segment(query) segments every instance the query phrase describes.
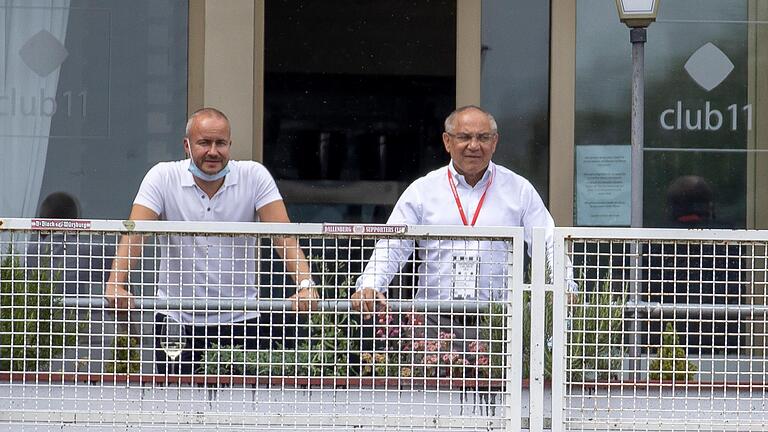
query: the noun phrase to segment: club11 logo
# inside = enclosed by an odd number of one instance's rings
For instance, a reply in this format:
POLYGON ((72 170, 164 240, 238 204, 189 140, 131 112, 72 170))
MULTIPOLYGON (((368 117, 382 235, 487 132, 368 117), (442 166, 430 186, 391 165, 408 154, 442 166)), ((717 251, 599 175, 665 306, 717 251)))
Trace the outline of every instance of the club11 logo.
MULTIPOLYGON (((674 107, 662 111, 659 117, 660 126, 665 130, 716 131, 727 128, 733 131, 738 130, 741 123, 745 121, 747 130, 752 130, 752 104, 740 105, 733 103, 723 109, 713 108, 712 103, 706 100, 703 108, 691 108, 684 106, 682 101, 678 99, 674 107)), ((686 62, 684 68, 692 80, 708 93, 721 84, 733 71, 734 65, 724 52, 712 43, 708 42, 693 53, 686 62)))

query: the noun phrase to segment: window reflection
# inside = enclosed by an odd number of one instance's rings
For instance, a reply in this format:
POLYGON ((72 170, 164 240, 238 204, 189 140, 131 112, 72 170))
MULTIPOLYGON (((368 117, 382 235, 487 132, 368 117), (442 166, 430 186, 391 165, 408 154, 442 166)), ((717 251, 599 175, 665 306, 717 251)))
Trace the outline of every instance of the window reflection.
MULTIPOLYGON (((144 173, 157 161, 181 159, 180 133, 184 130, 187 105, 187 69, 188 5, 186 0, 139 0, 128 2, 113 0, 73 0, 65 2, 31 2, 16 6, 0 7, 0 13, 7 12, 7 22, 14 22, 14 26, 38 28, 22 20, 23 15, 51 9, 55 12, 67 11, 65 37, 57 33, 68 54, 58 70, 58 83, 46 97, 55 96, 56 110, 50 118, 50 131, 42 135, 50 136, 46 151, 39 143, 42 137, 16 137, 9 140, 9 145, 42 155, 43 169, 6 158, 6 163, 17 164, 37 179, 38 190, 31 191, 32 187, 20 188, 26 195, 23 214, 6 212, 5 215, 33 217, 39 198, 60 190, 76 196, 82 207, 82 218, 122 219, 126 217, 144 173)), ((19 87, 19 83, 10 81, 10 86, 19 87)), ((11 122, 18 123, 18 118, 9 118, 11 122)), ((32 94, 40 94, 39 86, 32 94)), ((46 26, 54 22, 47 19, 46 26)), ((45 109, 53 108, 52 102, 45 109)))
MULTIPOLYGON (((750 20, 749 1, 722 2, 714 0, 680 0, 660 3, 659 20, 649 27, 645 56, 645 122, 644 225, 650 227, 668 226, 666 192, 671 183, 680 176, 700 176, 706 178, 715 196, 719 226, 745 228, 747 223, 747 194, 750 142, 756 110, 751 104, 749 95, 750 67, 750 30, 765 23, 750 20)), ((629 37, 626 27, 618 21, 613 0, 577 2, 577 57, 575 145, 630 145, 631 62, 629 37)))

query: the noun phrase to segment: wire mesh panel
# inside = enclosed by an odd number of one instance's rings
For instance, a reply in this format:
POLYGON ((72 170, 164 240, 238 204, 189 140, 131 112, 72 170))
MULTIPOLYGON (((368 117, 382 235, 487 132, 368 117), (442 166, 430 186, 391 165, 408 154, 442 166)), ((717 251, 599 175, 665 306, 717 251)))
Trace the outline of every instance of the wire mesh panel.
POLYGON ((766 375, 766 289, 768 237, 765 232, 654 230, 564 230, 561 237, 579 289, 566 305, 564 369, 566 395, 564 405, 565 425, 571 430, 768 430, 768 403, 766 375))
MULTIPOLYGON (((4 220, 0 226, 1 273, 0 334, 0 424, 15 430, 197 430, 505 430, 520 420, 512 406, 514 368, 520 368, 519 350, 512 350, 512 280, 521 280, 521 230, 505 230, 507 234, 461 227, 416 227, 348 226, 135 222, 87 221, 87 227, 68 221, 4 220), (372 301, 355 293, 370 289, 372 301), (115 287, 126 287, 131 296, 124 296, 115 287)), ((519 407, 519 378, 515 402, 519 407)))

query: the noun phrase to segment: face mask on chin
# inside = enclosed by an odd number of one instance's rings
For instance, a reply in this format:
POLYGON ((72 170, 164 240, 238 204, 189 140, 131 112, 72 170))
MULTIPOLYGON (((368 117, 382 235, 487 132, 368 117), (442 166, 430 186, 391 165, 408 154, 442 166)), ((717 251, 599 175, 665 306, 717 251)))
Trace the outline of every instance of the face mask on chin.
MULTIPOLYGON (((184 149, 188 152, 189 159, 189 163, 188 170, 192 173, 194 177, 204 181, 210 182, 218 180, 226 176, 230 171, 228 164, 223 167, 220 171, 214 174, 208 174, 204 172, 195 164, 194 160, 191 156, 191 151, 188 147, 184 149)), ((185 145, 189 145, 188 140, 185 145)))
POLYGON ((230 170, 228 164, 223 167, 220 171, 214 174, 208 174, 199 169, 192 158, 189 159, 190 163, 188 169, 194 176, 201 180, 210 182, 218 180, 224 177, 228 174, 230 170))

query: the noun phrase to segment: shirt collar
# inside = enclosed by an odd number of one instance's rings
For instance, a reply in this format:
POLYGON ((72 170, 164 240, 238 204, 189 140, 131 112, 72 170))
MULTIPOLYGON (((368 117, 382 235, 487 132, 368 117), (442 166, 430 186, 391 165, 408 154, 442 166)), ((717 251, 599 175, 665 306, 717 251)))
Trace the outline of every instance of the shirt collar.
MULTIPOLYGON (((224 183, 221 189, 237 184, 239 178, 239 174, 236 161, 230 160, 228 164, 230 171, 224 178, 224 183)), ((183 171, 181 181, 181 187, 192 187, 196 186, 193 174, 188 169, 190 161, 188 158, 183 161, 183 171)))
MULTIPOLYGON (((470 188, 474 188, 466 182, 465 177, 457 172, 454 163, 452 159, 448 165, 448 169, 455 183, 464 185, 470 188)), ((474 187, 484 187, 486 183, 490 178, 492 174, 495 170, 495 166, 493 162, 489 160, 489 164, 481 179, 474 187)))

